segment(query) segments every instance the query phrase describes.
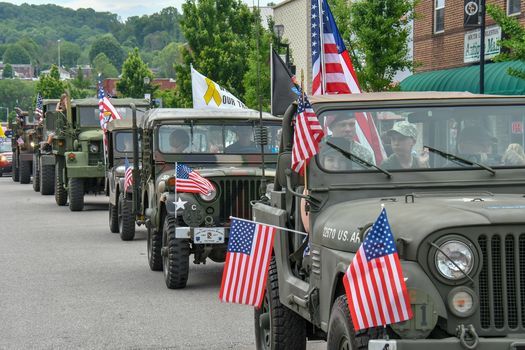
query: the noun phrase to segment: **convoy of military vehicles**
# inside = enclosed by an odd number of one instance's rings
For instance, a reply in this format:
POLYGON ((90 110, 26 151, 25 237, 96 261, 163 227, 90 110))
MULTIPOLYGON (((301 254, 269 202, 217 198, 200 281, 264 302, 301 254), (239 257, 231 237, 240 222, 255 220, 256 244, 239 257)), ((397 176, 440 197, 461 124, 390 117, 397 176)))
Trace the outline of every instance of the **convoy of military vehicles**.
POLYGON ((103 193, 109 197, 109 230, 125 241, 134 239, 137 224, 147 229, 147 261, 151 270, 162 271, 166 286, 172 290, 187 287, 190 259, 196 264, 226 261, 231 216, 289 229, 277 230, 262 307, 254 310, 256 349, 305 349, 307 340, 324 339, 329 349, 525 349, 525 317, 525 217, 522 213, 525 207, 523 171, 525 166, 524 97, 425 92, 421 93, 378 93, 313 97, 310 101, 324 132, 317 154, 307 164, 302 175, 291 170, 296 128, 297 105, 293 103, 282 117, 246 110, 150 109, 146 100, 112 99, 122 119, 109 119, 103 130, 100 125, 98 99, 71 100, 65 110, 55 111, 56 100, 44 100, 44 119, 37 122, 21 110, 12 128, 12 180, 32 184, 43 195, 55 195, 56 203, 73 211, 83 211, 85 193, 103 193), (387 210, 413 313, 412 319, 383 327, 354 331, 342 278, 383 207, 387 210), (180 165, 189 166, 213 184, 214 191, 205 194, 177 192, 175 177, 180 165), (377 129, 378 141, 366 147, 362 141, 363 119, 377 129))

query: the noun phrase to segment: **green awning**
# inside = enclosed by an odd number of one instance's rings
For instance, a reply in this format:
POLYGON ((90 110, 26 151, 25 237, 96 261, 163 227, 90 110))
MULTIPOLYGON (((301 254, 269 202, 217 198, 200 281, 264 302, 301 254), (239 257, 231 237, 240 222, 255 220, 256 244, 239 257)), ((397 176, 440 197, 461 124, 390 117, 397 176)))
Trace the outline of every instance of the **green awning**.
MULTIPOLYGON (((479 65, 465 67, 425 72, 412 75, 403 80, 400 85, 402 91, 453 91, 479 93, 479 65)), ((525 70, 525 63, 521 61, 509 61, 505 62, 490 63, 485 65, 485 93, 490 94, 513 95, 525 95, 525 79, 522 79, 510 76, 507 72, 509 67, 525 70)))

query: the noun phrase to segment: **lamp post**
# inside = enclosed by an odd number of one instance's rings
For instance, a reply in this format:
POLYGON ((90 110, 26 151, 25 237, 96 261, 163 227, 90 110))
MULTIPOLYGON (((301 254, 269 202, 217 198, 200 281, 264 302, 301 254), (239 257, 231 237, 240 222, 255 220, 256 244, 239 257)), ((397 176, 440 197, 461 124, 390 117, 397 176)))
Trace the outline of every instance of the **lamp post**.
POLYGON ((480 94, 484 94, 484 83, 485 81, 484 76, 485 54, 485 11, 486 13, 485 4, 485 0, 480 0, 479 7, 480 7, 479 11, 480 21, 480 62, 479 85, 480 85, 479 92, 480 94))
POLYGON ((144 98, 149 101, 149 102, 151 106, 151 93, 147 91, 149 91, 150 77, 146 76, 143 79, 144 87, 145 91, 144 98))
POLYGON ((58 48, 58 66, 60 70, 61 63, 60 60, 61 62, 60 48, 60 44, 61 40, 59 39, 57 40, 58 48))
POLYGON ((283 43, 282 44, 281 39, 284 33, 284 25, 280 24, 273 26, 274 33, 277 37, 278 39, 277 46, 280 47, 286 47, 285 63, 287 67, 291 72, 293 74, 295 74, 295 66, 291 66, 290 61, 290 52, 289 47, 291 46, 287 43, 283 43))

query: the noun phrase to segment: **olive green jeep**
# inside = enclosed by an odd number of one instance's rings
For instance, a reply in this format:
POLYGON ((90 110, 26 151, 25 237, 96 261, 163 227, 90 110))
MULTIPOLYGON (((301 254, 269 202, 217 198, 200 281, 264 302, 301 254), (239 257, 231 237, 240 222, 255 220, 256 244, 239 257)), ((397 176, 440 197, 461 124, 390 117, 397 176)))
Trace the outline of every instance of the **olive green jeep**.
POLYGON ((256 203, 253 212, 256 221, 293 229, 308 234, 307 242, 301 234, 277 231, 263 307, 255 311, 255 334, 258 349, 305 349, 307 339, 325 339, 329 349, 525 349, 525 185, 524 122, 525 97, 477 95, 465 93, 428 93, 379 93, 314 97, 311 102, 320 122, 327 129, 318 153, 308 164, 306 180, 290 171, 294 132, 292 121, 297 106, 290 106, 283 120, 283 129, 274 188, 268 204, 256 203), (386 209, 400 259, 414 317, 406 322, 354 332, 343 282, 344 274, 373 223, 380 214, 382 203, 386 209), (358 145, 359 129, 355 124, 364 116, 373 119, 385 150, 358 145))
POLYGON ((33 161, 33 156, 35 129, 34 131, 35 124, 33 115, 16 107, 17 115, 15 119, 15 123, 10 125, 10 129, 14 131, 11 139, 12 153, 12 177, 13 181, 23 184, 29 184, 31 180, 33 161))
POLYGON ((258 199, 266 190, 266 181, 273 181, 281 120, 266 113, 262 115, 263 128, 259 127, 259 113, 251 110, 155 109, 147 112, 142 125, 142 147, 141 196, 136 206, 141 208, 136 219, 145 222, 148 232, 148 259, 151 270, 163 270, 165 282, 168 288, 185 288, 189 272, 189 259, 192 254, 194 264, 206 263, 207 259, 217 262, 225 262, 231 216, 251 219, 251 201, 258 199), (175 164, 189 166, 213 184, 214 190, 200 194, 178 192, 175 197, 175 164), (265 145, 263 150, 267 168, 264 173, 261 164, 263 159, 261 144, 265 145))

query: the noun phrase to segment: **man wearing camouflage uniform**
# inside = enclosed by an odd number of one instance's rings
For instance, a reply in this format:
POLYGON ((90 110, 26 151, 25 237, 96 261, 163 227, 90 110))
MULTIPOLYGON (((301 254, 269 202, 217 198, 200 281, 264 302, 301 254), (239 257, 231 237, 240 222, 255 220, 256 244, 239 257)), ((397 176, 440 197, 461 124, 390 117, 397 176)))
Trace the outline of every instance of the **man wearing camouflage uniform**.
POLYGON ((343 149, 348 151, 360 158, 370 163, 375 164, 374 157, 371 151, 357 142, 355 141, 356 135, 356 118, 350 115, 341 115, 336 117, 331 121, 329 121, 329 127, 332 132, 332 136, 327 140, 337 145, 336 139, 340 138, 345 140, 343 149))
POLYGON ((428 153, 424 152, 419 157, 414 154, 413 148, 417 140, 417 129, 415 125, 410 123, 407 121, 400 121, 395 123, 392 129, 387 132, 387 136, 391 138, 391 144, 393 152, 387 159, 382 162, 381 167, 387 169, 405 169, 424 168, 428 167, 428 153))

